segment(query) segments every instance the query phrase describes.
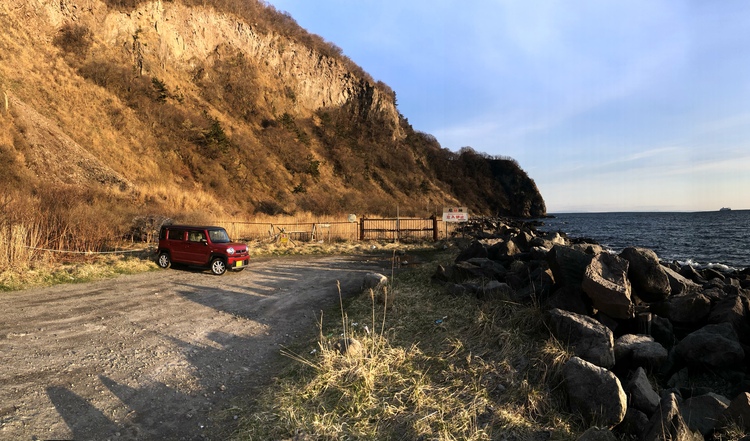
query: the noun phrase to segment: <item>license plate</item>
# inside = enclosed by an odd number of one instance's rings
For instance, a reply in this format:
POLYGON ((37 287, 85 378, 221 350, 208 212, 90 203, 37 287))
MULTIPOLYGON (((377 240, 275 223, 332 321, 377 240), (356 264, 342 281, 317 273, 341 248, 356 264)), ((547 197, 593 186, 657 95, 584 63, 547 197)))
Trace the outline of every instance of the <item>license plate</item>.
POLYGON ((238 261, 235 263, 235 267, 242 267, 244 262, 242 261, 238 261))

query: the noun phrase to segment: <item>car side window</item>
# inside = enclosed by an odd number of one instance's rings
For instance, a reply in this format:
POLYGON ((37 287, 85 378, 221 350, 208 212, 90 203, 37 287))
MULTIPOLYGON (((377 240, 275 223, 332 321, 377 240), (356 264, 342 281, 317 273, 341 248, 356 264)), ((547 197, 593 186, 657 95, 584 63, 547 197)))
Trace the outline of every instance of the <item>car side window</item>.
POLYGON ((188 240, 192 242, 200 242, 205 239, 205 234, 201 231, 190 231, 188 235, 188 240))
POLYGON ((169 230, 168 235, 168 239, 171 240, 183 240, 184 238, 184 230, 169 230))

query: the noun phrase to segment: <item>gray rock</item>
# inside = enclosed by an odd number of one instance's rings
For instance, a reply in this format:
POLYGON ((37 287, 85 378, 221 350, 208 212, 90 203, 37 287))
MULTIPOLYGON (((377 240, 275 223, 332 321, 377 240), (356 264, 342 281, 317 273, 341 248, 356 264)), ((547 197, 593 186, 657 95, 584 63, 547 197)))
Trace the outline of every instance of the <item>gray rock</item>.
POLYGON ((367 273, 364 277, 362 284, 362 290, 371 289, 376 290, 383 287, 387 284, 388 280, 386 276, 382 274, 376 273, 367 273))
POLYGON ((461 251, 455 260, 456 263, 474 258, 488 258, 488 251, 484 244, 475 239, 467 248, 461 251))
POLYGON ((675 324, 696 324, 704 322, 710 311, 711 300, 703 294, 699 293, 697 294, 692 294, 675 296, 671 296, 667 301, 661 304, 652 306, 655 312, 666 317, 675 324))
POLYGON ((688 368, 682 368, 671 376, 667 382, 667 386, 673 389, 678 389, 689 388, 690 384, 690 377, 688 368))
POLYGON ((618 430, 625 434, 634 436, 637 440, 642 438, 648 428, 649 420, 648 416, 642 412, 632 407, 628 407, 626 414, 621 424, 617 426, 617 430, 618 430))
POLYGON ((750 430, 750 393, 746 392, 743 392, 733 399, 725 411, 720 418, 717 427, 725 427, 731 424, 735 424, 739 427, 745 430, 750 430))
POLYGON ((512 298, 514 294, 514 291, 508 284, 499 282, 496 280, 490 280, 489 282, 476 286, 476 293, 478 298, 485 300, 499 299, 508 300, 512 298))
POLYGON ((676 353, 691 366, 713 369, 720 368, 734 368, 744 361, 744 351, 732 326, 728 323, 707 325, 685 337, 675 348, 676 353))
POLYGON ((671 292, 671 288, 669 278, 661 265, 655 252, 649 249, 637 247, 627 247, 619 255, 629 262, 628 276, 637 295, 646 302, 650 302, 659 301, 667 298, 671 292))
POLYGON ((628 397, 629 406, 638 410, 649 416, 656 410, 660 402, 660 398, 647 378, 645 370, 639 367, 628 382, 625 389, 628 397))
POLYGON ((680 409, 683 420, 687 423, 690 430, 699 432, 705 436, 713 431, 720 417, 728 407, 731 402, 725 397, 712 393, 696 396, 687 399, 681 404, 680 409))
POLYGON ((700 271, 704 278, 710 282, 716 280, 723 282, 726 280, 726 276, 722 273, 712 268, 706 268, 700 271))
POLYGON ((668 351, 659 343, 655 341, 653 337, 645 335, 626 334, 618 338, 615 342, 614 351, 616 363, 619 364, 623 362, 633 366, 645 367, 649 369, 656 369, 663 365, 668 359, 668 351))
POLYGON ((709 324, 730 323, 739 337, 740 342, 747 345, 750 344, 750 314, 748 314, 750 300, 746 297, 738 295, 730 295, 722 298, 717 301, 712 308, 708 316, 707 320, 709 324))
POLYGON ((651 330, 650 335, 654 337, 654 339, 667 349, 671 349, 675 344, 676 340, 672 323, 667 318, 656 315, 651 315, 651 330))
POLYGON ((558 283, 564 286, 570 285, 575 286, 580 286, 587 267, 593 258, 593 254, 589 254, 578 248, 571 246, 565 246, 555 245, 547 255, 547 259, 554 276, 554 280, 558 283))
POLYGON ((690 265, 685 265, 679 269, 679 274, 688 279, 694 282, 699 285, 705 284, 708 281, 690 265))
POLYGON ((634 310, 631 298, 631 287, 627 276, 628 272, 628 261, 607 253, 602 253, 593 258, 585 271, 582 286, 583 290, 591 299, 595 308, 614 318, 627 319, 634 317, 634 310))
POLYGON ((588 298, 579 286, 566 285, 553 292, 544 302, 544 309, 548 310, 557 308, 583 315, 588 315, 590 312, 589 300, 588 298))
POLYGON ((489 279, 493 279, 500 280, 504 277, 508 270, 499 262, 485 258, 471 258, 465 262, 467 262, 479 268, 481 275, 489 279))
POLYGON ((338 350, 340 354, 349 357, 356 357, 364 353, 364 348, 362 344, 357 340, 353 338, 347 338, 340 340, 334 344, 334 349, 338 350))
POLYGON ((447 273, 451 281, 456 282, 462 282, 471 279, 484 278, 488 278, 482 268, 468 261, 459 261, 447 270, 447 273))
POLYGON ((609 329, 591 317, 586 316, 558 309, 547 311, 552 334, 565 345, 570 347, 577 356, 593 364, 606 368, 611 368, 615 365, 614 350, 614 341, 612 333, 609 329))
POLYGON ((645 436, 643 438, 644 441, 704 441, 703 436, 690 430, 680 414, 678 397, 673 393, 668 393, 662 399, 657 409, 649 421, 645 436))
POLYGON ((663 269, 667 275, 669 282, 671 291, 671 295, 688 294, 696 292, 701 288, 701 286, 668 267, 663 267, 663 269))
POLYGON ((610 428, 620 423, 624 418, 627 407, 627 399, 620 382, 614 374, 608 370, 595 365, 577 357, 573 357, 563 366, 563 374, 572 412, 580 414, 586 422, 596 425, 610 428))

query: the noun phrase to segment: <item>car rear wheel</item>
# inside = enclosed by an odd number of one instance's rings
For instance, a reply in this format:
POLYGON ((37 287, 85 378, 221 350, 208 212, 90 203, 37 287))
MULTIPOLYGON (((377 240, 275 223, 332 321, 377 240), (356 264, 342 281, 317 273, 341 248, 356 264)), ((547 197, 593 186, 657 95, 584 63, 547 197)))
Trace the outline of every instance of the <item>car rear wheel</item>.
POLYGON ((218 275, 222 275, 226 272, 227 266, 226 268, 226 264, 222 258, 221 258, 216 257, 211 263, 211 270, 213 274, 218 275))
POLYGON ((157 263, 161 268, 169 268, 171 264, 171 259, 168 253, 164 252, 158 256, 157 263))

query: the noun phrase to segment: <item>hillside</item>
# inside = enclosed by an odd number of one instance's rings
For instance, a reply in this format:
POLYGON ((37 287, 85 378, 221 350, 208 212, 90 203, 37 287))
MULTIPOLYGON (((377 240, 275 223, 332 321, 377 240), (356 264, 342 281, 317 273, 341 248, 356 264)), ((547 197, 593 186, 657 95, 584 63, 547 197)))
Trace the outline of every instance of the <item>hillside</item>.
POLYGON ((0 172, 1 205, 8 218, 44 216, 61 225, 75 224, 77 228, 98 228, 90 223, 121 226, 123 218, 152 213, 185 219, 248 218, 257 213, 392 213, 397 203, 403 214, 429 215, 448 203, 466 205, 475 213, 533 216, 545 215, 544 202, 534 183, 512 158, 492 158, 468 148, 456 153, 442 148, 433 136, 415 130, 397 109, 395 93, 384 83, 375 81, 332 44, 299 28, 292 18, 259 0, 159 1, 119 0, 21 0, 0 3, 0 92, 0 158, 4 165, 0 172))

